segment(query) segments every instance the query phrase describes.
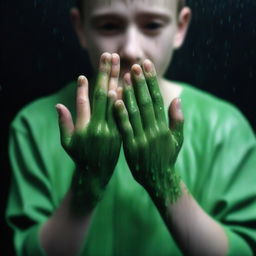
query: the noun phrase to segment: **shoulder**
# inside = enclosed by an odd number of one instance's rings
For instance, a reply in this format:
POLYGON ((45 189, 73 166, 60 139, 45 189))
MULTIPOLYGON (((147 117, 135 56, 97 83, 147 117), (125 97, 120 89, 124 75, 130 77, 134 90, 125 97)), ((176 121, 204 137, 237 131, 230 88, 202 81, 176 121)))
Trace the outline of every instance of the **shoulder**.
POLYGON ((187 118, 194 118, 198 120, 211 122, 211 123, 216 125, 216 128, 221 125, 227 128, 237 126, 237 125, 241 126, 241 125, 250 127, 248 121, 237 107, 229 102, 223 99, 217 97, 207 92, 201 90, 189 84, 181 83, 183 89, 181 97, 182 99, 183 110, 185 113, 187 118))
POLYGON ((40 98, 28 104, 19 111, 15 117, 11 125, 11 129, 16 129, 20 131, 29 127, 33 126, 44 128, 48 126, 49 128, 53 121, 56 123, 57 116, 55 106, 57 103, 61 103, 65 105, 72 110, 74 102, 73 100, 75 96, 75 82, 72 82, 57 92, 53 94, 40 98))
POLYGON ((214 139, 216 143, 224 140, 227 141, 231 138, 235 139, 239 137, 242 141, 250 143, 255 143, 255 135, 248 121, 238 108, 232 104, 209 93, 201 90, 189 84, 181 83, 177 82, 183 89, 181 95, 183 113, 184 113, 185 126, 184 126, 186 134, 193 134, 202 138, 208 141, 214 139))

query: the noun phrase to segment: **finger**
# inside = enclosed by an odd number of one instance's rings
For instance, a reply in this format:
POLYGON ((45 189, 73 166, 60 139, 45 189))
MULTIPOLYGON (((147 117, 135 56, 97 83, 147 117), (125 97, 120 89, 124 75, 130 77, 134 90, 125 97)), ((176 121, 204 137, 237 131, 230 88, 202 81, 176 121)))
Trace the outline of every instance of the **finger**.
POLYGON ((124 143, 132 143, 134 137, 132 127, 129 121, 128 114, 123 101, 121 100, 117 100, 115 103, 115 109, 117 117, 118 125, 119 129, 123 139, 124 143))
POLYGON ((183 129, 184 119, 183 114, 181 108, 181 101, 179 98, 175 98, 170 105, 168 113, 169 115, 169 125, 170 129, 175 137, 180 147, 183 141, 183 129))
POLYGON ((111 69, 111 54, 109 53, 103 53, 100 59, 99 72, 99 73, 97 77, 96 84, 94 90, 93 97, 93 101, 92 118, 97 120, 101 120, 105 119, 107 101, 108 85, 109 81, 109 77, 111 69))
POLYGON ((154 111, 156 119, 158 122, 162 122, 166 123, 165 111, 164 106, 163 98, 162 97, 158 83, 155 69, 153 63, 149 60, 148 59, 144 61, 143 65, 143 69, 145 77, 149 90, 150 94, 153 104, 154 111))
POLYGON ((132 78, 134 86, 133 86, 137 102, 141 116, 142 121, 144 128, 149 128, 155 121, 154 109, 153 108, 152 102, 149 91, 147 86, 146 81, 141 68, 138 64, 136 64, 132 66, 132 78))
POLYGON ((77 115, 75 129, 79 131, 82 131, 87 125, 90 119, 90 105, 88 91, 88 80, 83 76, 79 76, 78 81, 77 93, 76 100, 76 109, 77 115))
POLYGON ((126 73, 124 77, 124 90, 123 94, 124 100, 125 105, 128 112, 129 119, 133 130, 134 134, 135 137, 144 135, 143 134, 143 129, 140 114, 139 110, 134 93, 134 91, 132 87, 131 76, 130 78, 130 73, 126 73))
POLYGON ((114 53, 115 54, 112 54, 111 66, 111 70, 109 84, 109 91, 112 90, 116 90, 118 86, 118 82, 120 70, 120 59, 118 54, 114 53))
POLYGON ((61 104, 57 104, 56 107, 57 113, 58 111, 59 122, 59 126, 60 132, 61 142, 64 147, 68 147, 69 144, 71 140, 74 130, 74 126, 71 114, 69 110, 63 105, 61 104))
POLYGON ((107 105, 107 117, 108 123, 112 129, 116 126, 115 125, 113 113, 113 105, 114 103, 117 99, 117 95, 116 91, 118 86, 118 82, 120 69, 120 59, 118 54, 114 53, 113 55, 112 53, 111 65, 111 69, 109 83, 109 87, 107 105))
POLYGON ((123 88, 121 87, 117 87, 116 91, 117 95, 117 99, 122 99, 123 95, 123 88))
POLYGON ((117 95, 116 91, 112 90, 111 89, 108 93, 108 102, 107 117, 107 121, 108 123, 110 128, 114 129, 116 127, 114 118, 113 107, 114 103, 117 99, 117 95))

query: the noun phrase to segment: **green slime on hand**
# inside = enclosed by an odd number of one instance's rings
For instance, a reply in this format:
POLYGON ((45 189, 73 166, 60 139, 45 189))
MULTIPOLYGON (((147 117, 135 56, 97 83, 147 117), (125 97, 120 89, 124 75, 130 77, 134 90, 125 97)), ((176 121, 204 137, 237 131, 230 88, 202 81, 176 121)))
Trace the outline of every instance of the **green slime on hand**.
POLYGON ((144 75, 141 74, 137 76, 134 73, 132 77, 133 86, 126 84, 124 88, 123 96, 125 105, 121 104, 117 106, 117 111, 119 123, 119 128, 122 134, 126 159, 135 180, 143 186, 149 194, 157 206, 164 210, 169 205, 174 203, 181 195, 181 180, 179 176, 176 172, 174 166, 183 141, 183 122, 175 122, 175 126, 172 130, 167 126, 166 115, 164 105, 160 90, 158 84, 156 75, 144 71, 144 75))

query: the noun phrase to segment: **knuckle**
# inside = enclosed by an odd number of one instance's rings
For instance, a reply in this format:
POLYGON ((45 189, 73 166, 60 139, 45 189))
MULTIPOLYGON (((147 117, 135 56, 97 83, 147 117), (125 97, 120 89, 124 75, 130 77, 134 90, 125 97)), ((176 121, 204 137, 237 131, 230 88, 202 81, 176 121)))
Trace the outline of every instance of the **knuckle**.
POLYGON ((131 131, 131 127, 129 123, 127 121, 123 126, 123 131, 124 129, 125 133, 130 133, 131 131))
POLYGON ((111 80, 110 78, 109 87, 110 88, 115 88, 118 84, 118 80, 113 78, 111 80))
POLYGON ((153 103, 158 105, 162 103, 162 97, 160 93, 161 92, 155 92, 152 97, 153 103))
POLYGON ((151 104, 151 100, 148 98, 141 101, 141 106, 144 110, 145 109, 149 108, 151 104))
POLYGON ((101 73, 101 75, 105 75, 107 73, 108 75, 111 71, 111 65, 110 65, 106 63, 101 62, 99 68, 99 69, 101 73))
POLYGON ((156 129, 151 127, 150 127, 147 132, 148 137, 147 135, 147 137, 151 140, 153 140, 158 137, 158 134, 156 129))
POLYGON ((161 137, 162 137, 164 141, 168 141, 170 136, 170 134, 168 130, 163 130, 161 133, 161 137))
POLYGON ((110 74, 112 78, 117 78, 119 74, 119 67, 117 66, 113 66, 111 70, 111 73, 110 74))
POLYGON ((165 134, 169 132, 169 129, 166 122, 164 121, 158 121, 156 125, 156 129, 159 134, 165 134))
POLYGON ((129 115, 132 117, 134 117, 138 115, 139 113, 139 111, 137 107, 134 106, 130 108, 129 111, 129 115))
POLYGON ((84 105, 88 103, 88 99, 84 97, 80 96, 78 96, 77 100, 77 104, 80 105, 84 105))
POLYGON ((147 140, 145 136, 142 136, 138 138, 137 143, 138 148, 141 149, 146 148, 148 143, 147 144, 147 140))
POLYGON ((92 136, 96 138, 96 137, 100 138, 104 135, 105 131, 105 128, 103 122, 99 122, 93 127, 94 128, 90 130, 92 135, 92 136))
POLYGON ((97 89, 94 94, 94 96, 95 100, 99 100, 105 98, 107 95, 105 91, 106 90, 101 89, 97 89))

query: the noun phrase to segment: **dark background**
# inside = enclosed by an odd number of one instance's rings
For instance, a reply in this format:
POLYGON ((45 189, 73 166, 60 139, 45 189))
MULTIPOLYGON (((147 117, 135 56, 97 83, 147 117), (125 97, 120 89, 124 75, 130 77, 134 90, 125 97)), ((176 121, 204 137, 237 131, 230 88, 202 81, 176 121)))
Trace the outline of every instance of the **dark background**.
MULTIPOLYGON (((70 81, 75 79, 80 74, 91 74, 91 68, 88 63, 87 54, 81 50, 70 23, 68 10, 72 5, 72 0, 28 0, 24 1, 12 0, 1 0, 0 6, 0 125, 1 209, 1 223, 4 218, 4 213, 11 174, 8 163, 7 151, 8 129, 11 121, 19 109, 31 100, 54 92, 70 81)), ((256 87, 256 0, 191 0, 187 3, 192 7, 193 13, 192 23, 185 44, 175 55, 172 65, 168 71, 167 78, 188 82, 219 97, 230 101, 242 111, 251 124, 255 132, 256 128, 254 85, 256 87)), ((3 222, 1 226, 1 251, 6 255, 13 255, 11 232, 3 222)))

